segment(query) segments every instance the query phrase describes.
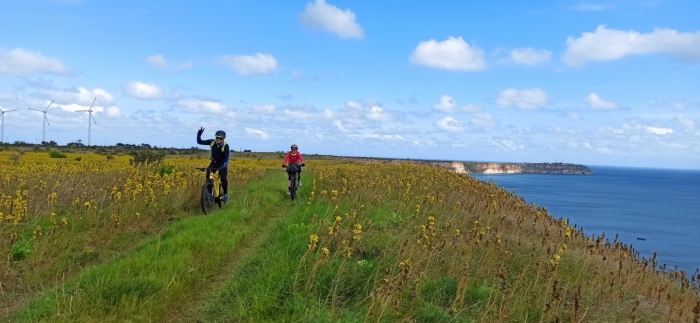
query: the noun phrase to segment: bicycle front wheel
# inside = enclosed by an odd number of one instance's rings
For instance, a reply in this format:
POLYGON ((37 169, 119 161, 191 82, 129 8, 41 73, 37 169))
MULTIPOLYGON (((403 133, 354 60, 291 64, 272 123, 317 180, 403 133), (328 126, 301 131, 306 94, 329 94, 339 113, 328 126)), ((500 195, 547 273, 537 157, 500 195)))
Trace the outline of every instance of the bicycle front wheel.
POLYGON ((214 208, 214 197, 212 187, 209 186, 211 185, 206 184, 202 186, 201 198, 200 200, 201 208, 202 210, 205 215, 210 213, 213 212, 214 208))
POLYGON ((294 201, 296 197, 297 187, 297 179, 295 174, 293 175, 292 176, 290 190, 290 194, 292 201, 294 201))

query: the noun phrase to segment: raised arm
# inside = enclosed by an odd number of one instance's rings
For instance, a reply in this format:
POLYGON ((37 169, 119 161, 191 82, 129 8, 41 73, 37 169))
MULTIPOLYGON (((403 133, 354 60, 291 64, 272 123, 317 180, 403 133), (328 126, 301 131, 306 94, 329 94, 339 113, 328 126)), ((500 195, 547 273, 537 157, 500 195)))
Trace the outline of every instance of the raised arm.
POLYGON ((197 143, 201 145, 210 145, 210 144, 212 140, 203 140, 202 141, 201 136, 204 131, 204 129, 202 126, 197 132, 197 143))

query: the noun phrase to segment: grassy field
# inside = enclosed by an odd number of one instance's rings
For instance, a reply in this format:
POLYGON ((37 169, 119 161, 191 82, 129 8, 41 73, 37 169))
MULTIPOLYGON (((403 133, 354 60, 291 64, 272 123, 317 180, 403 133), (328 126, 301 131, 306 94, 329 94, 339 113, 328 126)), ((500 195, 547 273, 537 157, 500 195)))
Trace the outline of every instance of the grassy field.
POLYGON ((700 313, 699 277, 658 269, 655 259, 641 259, 633 249, 607 237, 593 237, 549 215, 544 207, 525 203, 523 199, 494 185, 439 168, 409 164, 352 163, 311 158, 304 170, 299 198, 292 202, 286 195, 286 178, 279 153, 234 153, 229 172, 230 204, 210 215, 202 215, 197 201, 204 176, 194 168, 207 166, 206 154, 169 156, 158 163, 133 163, 134 155, 83 153, 16 152, 0 150, 0 305, 0 321, 19 322, 374 322, 698 322, 700 313))

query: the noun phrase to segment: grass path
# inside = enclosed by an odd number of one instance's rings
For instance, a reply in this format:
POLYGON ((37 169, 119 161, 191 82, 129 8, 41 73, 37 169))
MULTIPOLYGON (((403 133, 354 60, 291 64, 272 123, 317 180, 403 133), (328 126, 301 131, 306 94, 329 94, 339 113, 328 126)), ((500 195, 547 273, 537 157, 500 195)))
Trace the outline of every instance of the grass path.
POLYGON ((250 221, 244 224, 248 234, 225 259, 217 272, 203 279, 198 288, 189 294, 192 302, 168 313, 165 322, 193 322, 200 321, 200 313, 208 306, 210 299, 214 298, 247 263, 252 254, 258 251, 263 243, 269 238, 268 232, 284 217, 286 217, 294 205, 285 194, 283 175, 279 175, 278 172, 272 171, 261 181, 252 182, 245 190, 237 190, 235 200, 213 216, 226 216, 238 218, 248 213, 250 221))
POLYGON ((151 321, 186 322, 197 321, 197 309, 207 305, 207 299, 216 293, 240 268, 268 236, 270 230, 299 204, 304 203, 300 201, 292 202, 285 194, 285 174, 280 171, 270 171, 260 179, 252 181, 245 187, 231 189, 232 201, 222 209, 210 215, 194 217, 176 223, 140 246, 133 252, 102 266, 87 269, 76 278, 60 288, 47 292, 19 311, 15 321, 55 321, 59 322, 84 321, 114 322, 121 321, 151 321))

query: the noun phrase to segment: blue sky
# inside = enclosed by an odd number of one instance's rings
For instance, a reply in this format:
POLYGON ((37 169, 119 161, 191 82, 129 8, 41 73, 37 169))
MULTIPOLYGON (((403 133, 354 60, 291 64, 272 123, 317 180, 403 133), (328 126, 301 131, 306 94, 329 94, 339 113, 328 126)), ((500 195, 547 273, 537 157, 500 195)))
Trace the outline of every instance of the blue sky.
POLYGON ((409 1, 290 1, 188 1, 0 0, 0 108, 4 113, 3 141, 40 143, 44 135, 42 111, 48 106, 45 139, 64 144, 78 140, 95 145, 140 144, 182 148, 195 146, 196 130, 205 126, 205 137, 211 137, 218 128, 226 131, 231 148, 258 151, 286 151, 291 143, 298 143, 301 153, 469 161, 528 162, 564 162, 598 165, 700 169, 700 3, 695 0, 409 1), (93 115, 95 122, 88 128, 88 112, 94 100, 93 115))

